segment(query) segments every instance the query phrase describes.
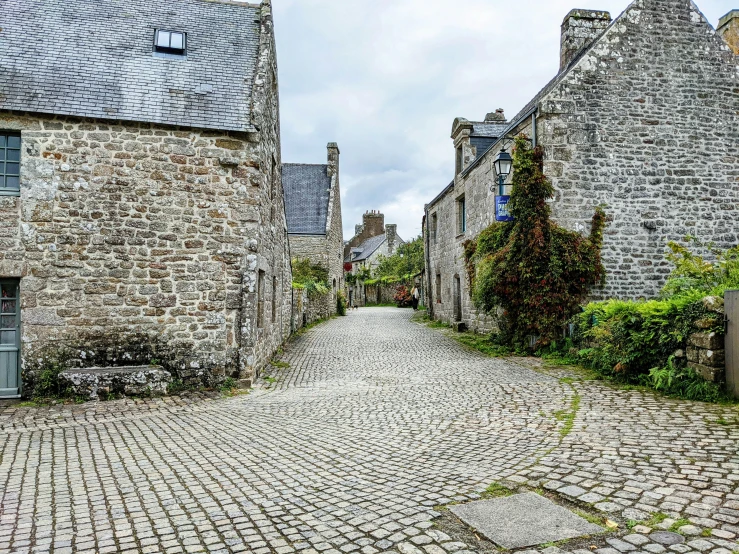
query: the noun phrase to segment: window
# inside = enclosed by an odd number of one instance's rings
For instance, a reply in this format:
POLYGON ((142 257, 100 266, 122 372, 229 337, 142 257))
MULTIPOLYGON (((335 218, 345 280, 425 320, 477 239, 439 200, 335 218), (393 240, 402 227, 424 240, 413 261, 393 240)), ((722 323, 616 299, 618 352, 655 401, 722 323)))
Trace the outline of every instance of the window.
POLYGON ((463 153, 462 146, 459 146, 456 150, 456 156, 455 175, 459 175, 462 171, 463 159, 463 153))
POLYGON ((18 195, 20 190, 20 172, 21 138, 19 133, 0 132, 0 194, 11 195, 18 195))
POLYGON ((257 289, 258 296, 257 319, 257 328, 264 328, 264 290, 265 272, 260 270, 258 276, 258 291, 257 289))
POLYGON ((186 55, 186 33, 163 30, 157 30, 155 34, 155 42, 154 44, 156 52, 178 55, 186 55))
POLYGON ((464 234, 466 231, 466 204, 464 196, 460 196, 457 200, 457 229, 458 235, 464 234))
POLYGON ((278 287, 278 281, 277 277, 273 277, 272 298, 272 323, 275 323, 277 318, 277 309, 278 287))
POLYGON ((435 281, 436 295, 435 293, 437 303, 441 303, 442 302, 441 295, 442 297, 441 275, 442 274, 437 274, 436 277, 435 281))
POLYGON ((432 244, 436 244, 437 239, 438 219, 438 214, 434 213, 431 217, 431 223, 430 238, 432 244))

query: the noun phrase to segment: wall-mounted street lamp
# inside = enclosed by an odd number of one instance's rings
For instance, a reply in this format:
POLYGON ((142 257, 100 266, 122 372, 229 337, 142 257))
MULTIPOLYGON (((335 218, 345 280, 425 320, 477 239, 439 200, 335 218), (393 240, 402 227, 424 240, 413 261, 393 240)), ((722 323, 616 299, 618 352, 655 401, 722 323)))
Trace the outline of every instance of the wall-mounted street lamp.
POLYGON ((508 153, 505 148, 499 152, 494 161, 495 170, 498 177, 499 193, 500 197, 504 195, 504 190, 505 182, 511 171, 513 162, 513 157, 508 153))
MULTIPOLYGON (((513 221, 513 217, 509 214, 507 206, 511 196, 505 195, 505 182, 512 170, 513 160, 512 156, 508 152, 505 144, 494 160, 495 172, 497 176, 498 186, 498 194, 495 198, 495 211, 496 221, 513 221)), ((491 185, 491 192, 494 188, 495 184, 491 185)))
MULTIPOLYGON (((515 219, 508 213, 508 203, 510 199, 510 195, 505 195, 505 183, 512 170, 513 163, 513 159, 508 150, 515 139, 506 136, 502 141, 502 146, 493 163, 496 175, 497 175, 498 193, 495 198, 495 211, 496 221, 512 221, 515 219)), ((490 188, 491 192, 495 189, 495 181, 490 188)))

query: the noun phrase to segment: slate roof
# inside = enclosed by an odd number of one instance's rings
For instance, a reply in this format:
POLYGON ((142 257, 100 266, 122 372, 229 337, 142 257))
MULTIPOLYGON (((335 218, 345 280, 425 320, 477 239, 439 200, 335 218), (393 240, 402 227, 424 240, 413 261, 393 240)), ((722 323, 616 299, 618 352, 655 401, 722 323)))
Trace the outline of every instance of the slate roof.
POLYGON ((471 122, 473 126, 471 137, 483 137, 496 138, 500 137, 509 124, 505 122, 496 123, 486 122, 471 122))
POLYGON ((327 220, 330 196, 331 179, 328 175, 328 165, 293 164, 282 164, 282 179, 287 219, 288 233, 293 234, 325 235, 327 231, 327 220))
POLYGON ((166 124, 237 131, 251 131, 251 96, 259 51, 260 29, 260 8, 255 5, 214 0, 11 0, 0 1, 2 28, 0 35, 0 109, 166 124), (187 32, 187 57, 169 56, 153 52, 155 29, 187 32))
MULTIPOLYGON (((387 237, 385 233, 371 238, 362 243, 359 247, 352 248, 352 252, 345 260, 345 262, 354 262, 363 261, 369 258, 385 243, 387 237), (358 254, 354 257, 351 257, 355 254, 358 254)), ((400 237, 396 237, 399 244, 404 244, 404 242, 400 237)))

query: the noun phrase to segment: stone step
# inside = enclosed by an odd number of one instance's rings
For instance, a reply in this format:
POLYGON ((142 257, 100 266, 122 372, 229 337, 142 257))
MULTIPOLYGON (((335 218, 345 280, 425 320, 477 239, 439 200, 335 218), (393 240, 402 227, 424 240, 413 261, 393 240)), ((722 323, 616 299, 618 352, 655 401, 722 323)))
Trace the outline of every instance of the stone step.
POLYGON ((104 368, 80 368, 65 370, 59 374, 60 383, 67 386, 73 394, 97 400, 101 395, 106 396, 110 394, 137 395, 167 395, 168 386, 172 381, 171 373, 158 366, 151 366, 127 366, 104 368))

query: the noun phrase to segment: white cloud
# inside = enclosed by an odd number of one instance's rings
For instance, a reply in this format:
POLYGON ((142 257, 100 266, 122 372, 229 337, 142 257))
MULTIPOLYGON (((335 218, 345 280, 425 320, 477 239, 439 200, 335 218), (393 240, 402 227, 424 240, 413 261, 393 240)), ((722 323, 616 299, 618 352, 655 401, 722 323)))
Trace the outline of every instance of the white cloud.
MULTIPOLYGON (((528 0, 516 2, 497 0, 375 0, 274 0, 280 78, 283 155, 284 162, 321 163, 325 158, 326 142, 337 141, 341 148, 342 204, 346 239, 350 237, 365 210, 382 209, 388 223, 398 223, 401 237, 411 238, 419 233, 424 204, 436 196, 453 178, 453 149, 449 135, 454 117, 481 118, 488 112, 502 107, 511 118, 552 78, 558 69, 560 23, 571 8, 605 9, 615 17, 629 4, 626 0, 528 0)), ((711 23, 734 7, 733 0, 697 0, 711 23)))

